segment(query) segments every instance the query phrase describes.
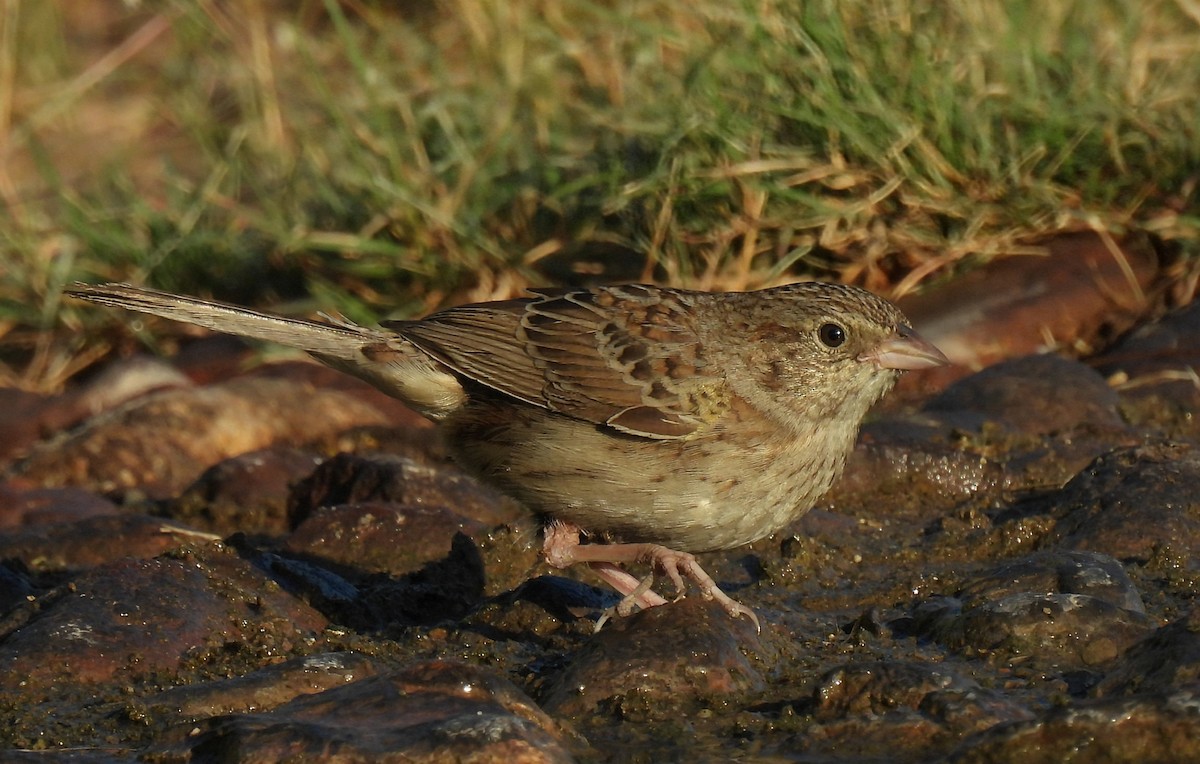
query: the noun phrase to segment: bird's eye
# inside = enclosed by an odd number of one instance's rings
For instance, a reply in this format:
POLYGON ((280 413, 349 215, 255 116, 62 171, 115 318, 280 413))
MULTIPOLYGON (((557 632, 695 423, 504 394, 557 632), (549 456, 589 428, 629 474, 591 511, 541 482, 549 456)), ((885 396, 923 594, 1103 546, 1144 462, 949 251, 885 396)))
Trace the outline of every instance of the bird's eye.
POLYGON ((830 348, 835 348, 840 346, 846 341, 846 333, 842 326, 835 323, 825 323, 818 328, 818 337, 823 344, 830 348))

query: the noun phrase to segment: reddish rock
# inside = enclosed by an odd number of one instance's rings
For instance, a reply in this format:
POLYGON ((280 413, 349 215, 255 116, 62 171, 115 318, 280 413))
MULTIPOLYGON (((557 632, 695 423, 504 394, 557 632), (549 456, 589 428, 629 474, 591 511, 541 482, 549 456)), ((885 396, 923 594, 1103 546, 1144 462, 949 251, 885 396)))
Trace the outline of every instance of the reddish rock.
POLYGON ((32 526, 75 521, 96 516, 117 514, 120 510, 114 503, 85 490, 73 488, 22 489, 13 482, 0 485, 0 531, 32 526))
POLYGON ((1161 257, 1147 236, 1134 235, 1115 240, 1090 232, 1056 235, 1022 248, 1027 254, 1000 257, 964 273, 943 286, 902 298, 898 304, 923 335, 961 366, 940 372, 948 380, 1008 358, 1060 348, 1081 356, 1097 350, 1150 313, 1159 302, 1158 295, 1167 285, 1161 257))
POLYGON ((1025 764, 1059 764, 1068 761, 1115 762, 1187 762, 1200 760, 1200 693, 1194 688, 1184 688, 1170 693, 1150 693, 1136 696, 1089 701, 1051 708, 1034 720, 998 726, 966 740, 945 761, 955 764, 999 764, 1003 762, 1021 762, 1025 764))
POLYGON ((261 712, 270 710, 300 697, 347 685, 378 674, 383 670, 374 660, 356 653, 337 652, 311 655, 292 659, 236 677, 175 687, 135 702, 129 713, 139 716, 173 717, 181 721, 194 721, 224 714, 261 712))
POLYGON ((1134 694, 1150 691, 1167 694, 1180 687, 1200 687, 1200 609, 1193 609, 1185 616, 1161 628, 1125 652, 1090 692, 1096 697, 1134 694))
POLYGON ((322 616, 278 588, 260 572, 226 551, 210 549, 191 554, 145 560, 127 559, 101 565, 22 606, 6 620, 7 633, 0 634, 0 687, 34 699, 63 683, 103 683, 117 677, 132 678, 155 672, 179 670, 185 662, 207 651, 222 651, 231 646, 268 656, 288 653, 298 642, 327 625, 322 616))
POLYGON ((215 536, 176 523, 167 519, 143 515, 126 515, 109 514, 83 518, 77 521, 38 525, 0 535, 0 559, 18 559, 33 569, 44 571, 76 571, 124 558, 149 559, 185 544, 215 541, 215 536))
POLYGON ((287 447, 275 447, 234 456, 210 467, 176 499, 170 502, 166 512, 169 516, 223 536, 238 532, 282 535, 288 531, 287 502, 293 486, 309 476, 323 460, 310 451, 287 447))
POLYGON ((293 381, 247 378, 208 387, 168 391, 141 398, 130 405, 89 421, 84 428, 56 442, 45 444, 12 469, 12 475, 47 486, 79 486, 107 494, 137 489, 154 497, 171 497, 193 482, 208 467, 224 459, 279 443, 300 444, 357 426, 389 424, 389 416, 352 395, 338 391, 320 390, 293 381))
POLYGON ((461 532, 471 536, 480 536, 487 530, 482 523, 462 516, 444 507, 396 504, 375 501, 320 508, 306 519, 288 538, 284 547, 285 552, 319 558, 344 568, 352 568, 360 572, 399 575, 410 573, 448 554, 456 534, 461 532))

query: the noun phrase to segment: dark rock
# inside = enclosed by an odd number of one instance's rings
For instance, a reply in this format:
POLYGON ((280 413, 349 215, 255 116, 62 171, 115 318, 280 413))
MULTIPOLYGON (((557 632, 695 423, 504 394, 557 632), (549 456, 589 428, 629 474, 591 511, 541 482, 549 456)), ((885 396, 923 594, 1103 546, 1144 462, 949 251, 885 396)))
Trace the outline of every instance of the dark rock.
POLYGON ((1097 372, 1081 363, 1055 354, 1027 356, 997 364, 957 382, 929 401, 923 410, 962 429, 976 430, 989 421, 1028 436, 1043 435, 1084 427, 1121 429, 1123 424, 1117 410, 1118 397, 1097 372))
POLYGON ((71 488, 22 489, 10 483, 0 486, 0 530, 74 521, 97 516, 118 514, 119 510, 113 502, 81 489, 71 488))
POLYGON ((953 441, 947 428, 915 419, 889 418, 865 424, 855 449, 848 459, 845 473, 823 500, 840 512, 853 515, 885 515, 891 518, 921 519, 940 516, 962 502, 996 490, 1004 484, 1003 465, 996 460, 964 448, 953 441))
POLYGON ((432 465, 407 458, 378 455, 367 458, 350 454, 340 454, 324 463, 307 479, 295 487, 289 502, 289 513, 293 526, 297 526, 319 507, 375 501, 420 507, 447 508, 458 514, 488 525, 503 523, 526 514, 516 502, 481 484, 449 464, 432 465))
POLYGON ((819 681, 813 695, 814 716, 818 723, 795 742, 811 756, 821 752, 845 759, 899 759, 927 757, 932 753, 947 751, 964 735, 988 729, 996 724, 1033 718, 1033 714, 1021 705, 962 676, 949 666, 901 661, 856 662, 828 671, 819 681))
POLYGON ((373 629, 397 621, 408 624, 433 624, 461 619, 483 598, 485 573, 482 559, 476 546, 466 535, 460 533, 455 535, 448 554, 442 559, 432 561, 421 568, 398 578, 385 575, 372 576, 360 585, 361 593, 358 611, 349 623, 358 628, 373 629))
POLYGON ((1000 725, 964 741, 946 761, 955 764, 996 764, 1019 761, 1025 764, 1059 764, 1065 761, 1118 762, 1183 762, 1200 760, 1200 692, 1190 687, 1169 693, 1151 693, 1129 697, 1087 701, 1072 705, 1052 708, 1037 719, 1000 725))
POLYGON ((1149 558, 1156 548, 1171 547, 1178 553, 1193 557, 1200 549, 1200 495, 1196 488, 1200 483, 1200 449, 1184 444, 1152 444, 1117 450, 1099 457, 1048 500, 1053 515, 1058 518, 1057 528, 1048 541, 1067 548, 1097 551, 1125 560, 1149 558))
POLYGON ((32 579, 26 566, 18 561, 6 559, 0 562, 0 617, 16 606, 32 599, 38 589, 32 579))
POLYGON ((1122 414, 1133 424, 1157 429, 1164 437, 1200 440, 1200 376, 1196 373, 1200 366, 1200 302, 1195 302, 1131 333, 1116 345, 1090 362, 1114 384, 1120 396, 1122 414))
POLYGON ((926 599, 915 611, 916 630, 957 651, 994 652, 1016 657, 1032 665, 1064 669, 1089 668, 1109 663, 1155 628, 1152 620, 1145 615, 1140 599, 1117 562, 1103 556, 1062 553, 1039 553, 1021 561, 1007 562, 965 584, 958 597, 926 599))
POLYGON ((746 655, 765 652, 752 623, 743 618, 733 619, 716 604, 696 597, 643 611, 629 617, 612 619, 572 657, 571 663, 548 683, 542 706, 554 716, 580 718, 600 711, 618 715, 623 719, 654 719, 664 714, 674 716, 699 699, 735 696, 762 689, 766 685, 762 667, 746 655))
POLYGON ((415 762, 571 762, 571 739, 515 687, 492 670, 459 663, 433 661, 355 681, 345 686, 301 696, 266 713, 228 715, 179 726, 143 755, 161 763, 206 760, 269 761, 273 760, 415 762))
POLYGON ((290 488, 312 473, 323 460, 315 454, 298 448, 277 447, 239 455, 222 461, 208 469, 176 499, 170 502, 165 511, 169 516, 223 536, 236 532, 282 534, 288 531, 287 504, 290 488))
POLYGON ((1167 694, 1180 687, 1191 686, 1200 687, 1200 610, 1194 609, 1184 617, 1161 628, 1125 652, 1091 691, 1098 697, 1130 694, 1148 691, 1167 694))
POLYGON ((365 656, 348 652, 334 652, 298 657, 236 677, 175 687, 130 704, 124 713, 146 722, 150 718, 192 722, 219 715, 268 711, 300 697, 343 686, 380 673, 382 669, 376 662, 365 656))
POLYGON ((1028 592, 1064 593, 1087 595, 1135 613, 1146 613, 1141 596, 1119 561, 1102 553, 1053 549, 1037 552, 1023 558, 1002 563, 970 581, 959 593, 965 607, 972 607, 1012 595, 1028 592))

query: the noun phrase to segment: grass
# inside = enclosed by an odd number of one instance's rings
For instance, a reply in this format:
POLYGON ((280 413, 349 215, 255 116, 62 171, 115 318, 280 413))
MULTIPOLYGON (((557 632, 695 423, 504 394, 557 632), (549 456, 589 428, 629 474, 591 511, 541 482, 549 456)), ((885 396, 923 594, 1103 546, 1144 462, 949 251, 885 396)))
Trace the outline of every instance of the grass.
POLYGON ((100 337, 111 336, 124 317, 58 301, 61 288, 72 280, 127 280, 303 314, 319 306, 362 321, 419 314, 447 302, 505 296, 571 267, 574 255, 600 247, 645 254, 618 274, 704 288, 746 288, 806 275, 850 281, 893 294, 1020 247, 1033 236, 1065 229, 1146 230, 1166 239, 1194 243, 1200 223, 1195 186, 1200 174, 1200 7, 1192 0, 1015 1, 954 4, 901 0, 785 2, 734 0, 650 3, 627 0, 449 0, 428 4, 337 0, 80 4, 64 0, 3 0, 0 34, 0 192, 7 216, 0 220, 0 382, 50 390, 94 358, 100 337))

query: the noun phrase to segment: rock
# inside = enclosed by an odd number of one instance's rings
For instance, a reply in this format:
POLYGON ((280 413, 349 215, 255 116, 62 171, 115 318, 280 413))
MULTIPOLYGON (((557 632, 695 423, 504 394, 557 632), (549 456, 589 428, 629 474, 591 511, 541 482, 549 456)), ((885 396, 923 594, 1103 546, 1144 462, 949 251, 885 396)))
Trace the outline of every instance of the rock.
POLYGON ((428 763, 454 761, 477 762, 554 763, 575 761, 570 749, 574 742, 518 689, 492 670, 455 662, 429 661, 396 671, 370 676, 340 687, 302 696, 266 712, 225 715, 181 725, 143 755, 157 762, 185 762, 207 759, 246 761, 364 761, 428 763))
POLYGON ((957 363, 974 370, 1024 354, 1060 349, 1085 353, 1094 352, 1154 309, 1157 300, 1151 299, 1169 281, 1157 245, 1150 237, 1136 233, 1115 240, 1108 235, 1087 231, 1055 235, 1021 247, 1022 253, 994 259, 957 277, 946 285, 906 297, 899 304, 922 334, 957 363))
POLYGON ((417 507, 440 507, 487 525, 507 522, 526 514, 515 501, 480 483, 450 464, 420 462, 411 458, 380 455, 365 457, 340 453, 323 464, 308 478, 296 486, 289 501, 289 515, 294 526, 298 525, 319 507, 377 501, 417 507))
POLYGON ((1200 692, 1194 689, 1179 689, 1170 693, 1157 693, 1092 701, 1052 708, 1035 720, 1000 725, 966 740, 945 760, 953 764, 995 764, 1020 761, 1024 764, 1058 764, 1065 761, 1122 762, 1182 762, 1200 760, 1200 692))
POLYGON ((1195 302, 1131 333, 1091 362, 1112 382, 1120 395, 1122 413, 1132 424, 1156 429, 1164 438, 1200 440, 1200 376, 1196 373, 1200 366, 1200 302, 1195 302))
POLYGON ((701 698, 736 696, 764 688, 763 667, 746 655, 765 652, 748 619, 733 619, 715 603, 694 597, 610 621, 574 655, 570 664, 550 681, 541 705, 556 717, 583 718, 603 707, 607 713, 618 713, 620 718, 653 720, 661 714, 679 715, 681 705, 686 707, 701 698))
POLYGON ((287 503, 292 487, 310 475, 323 459, 310 451, 288 447, 274 447, 238 455, 220 462, 209 468, 177 498, 169 502, 166 512, 169 516, 223 536, 236 532, 249 533, 284 534, 288 532, 287 503))
POLYGON ((78 571, 97 565, 128 558, 149 559, 185 544, 214 541, 216 536, 183 526, 163 518, 130 514, 89 516, 76 521, 39 525, 0 535, 0 559, 20 560, 31 568, 41 571, 78 571))
POLYGON ((351 395, 334 390, 319 390, 294 381, 245 378, 207 387, 167 391, 146 396, 89 421, 81 429, 40 445, 29 457, 11 467, 8 474, 46 487, 79 486, 101 493, 123 493, 135 489, 157 499, 173 496, 198 478, 205 469, 229 457, 281 443, 302 444, 326 434, 364 425, 389 423, 389 416, 351 395))
POLYGON ((1146 616, 1139 597, 1118 563, 1102 555, 1051 552, 1038 553, 1023 560, 1004 563, 969 581, 955 597, 933 598, 922 603, 915 611, 917 633, 926 634, 956 651, 998 653, 1034 666, 1067 670, 1098 667, 1111 662, 1154 629, 1153 621, 1146 616))
POLYGON ((1029 436, 1040 436, 1082 427, 1122 429, 1124 425, 1117 411, 1118 397, 1101 375, 1082 363, 1059 356, 1049 354, 1026 356, 997 364, 957 382, 927 402, 922 409, 942 421, 967 430, 977 430, 986 422, 998 424, 1013 432, 1029 436))
POLYGON ((819 680, 813 694, 815 725, 796 740, 797 748, 812 757, 821 754, 847 759, 900 759, 927 758, 933 753, 948 751, 963 735, 987 729, 997 724, 1034 718, 1028 709, 959 675, 951 666, 887 660, 845 664, 829 671, 819 680))
POLYGON ((1200 610, 1194 609, 1185 616, 1161 628, 1125 652, 1092 689, 1092 694, 1097 697, 1125 695, 1148 691, 1166 695, 1181 687, 1200 687, 1200 610))
POLYGON ((285 593, 254 568, 226 551, 213 547, 172 557, 147 560, 125 559, 100 565, 11 612, 0 636, 0 687, 34 700, 61 684, 91 684, 143 676, 152 672, 181 670, 185 662, 211 650, 218 653, 236 645, 236 651, 270 656, 289 651, 296 642, 325 627, 324 617, 285 593))
POLYGON ((123 713, 146 724, 150 718, 192 722, 220 715, 269 711, 300 697, 347 685, 381 673, 383 669, 377 662, 365 656, 350 652, 333 652, 293 658, 240 676, 175 687, 129 704, 123 713))
POLYGON ((69 488, 22 489, 10 483, 0 486, 0 531, 64 522, 70 522, 105 515, 114 515, 120 511, 113 502, 81 489, 69 488))
POLYGON ((1067 548, 1101 552, 1123 560, 1148 559, 1157 548, 1169 547, 1176 553, 1191 557, 1200 552, 1200 496, 1195 489, 1200 483, 1200 450, 1188 444, 1154 443, 1148 445, 1115 450, 1098 458, 1069 482, 1062 490, 1047 499, 1049 510, 1057 519, 1057 528, 1048 541, 1067 548))
POLYGON ((1119 561, 1107 555, 1094 552, 1049 549, 1015 560, 1002 562, 966 584, 959 593, 965 607, 974 607, 1012 595, 1028 592, 1065 593, 1086 595, 1130 611, 1145 614, 1145 609, 1140 594, 1119 561))
POLYGON ((995 491, 1005 483, 1001 461, 957 444, 948 429, 919 419, 886 418, 865 424, 855 449, 848 459, 845 473, 823 500, 839 512, 851 515, 885 515, 890 518, 922 520, 941 516, 964 501, 995 491))
POLYGON ((367 501, 357 503, 321 507, 312 512, 287 538, 282 551, 287 554, 320 560, 344 571, 350 569, 358 573, 384 573, 397 576, 413 572, 449 554, 455 536, 461 533, 473 538, 485 536, 487 530, 483 524, 444 507, 432 504, 404 504, 381 501, 367 501))

